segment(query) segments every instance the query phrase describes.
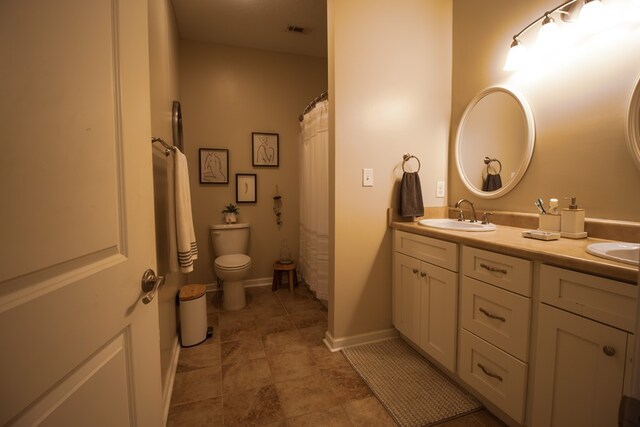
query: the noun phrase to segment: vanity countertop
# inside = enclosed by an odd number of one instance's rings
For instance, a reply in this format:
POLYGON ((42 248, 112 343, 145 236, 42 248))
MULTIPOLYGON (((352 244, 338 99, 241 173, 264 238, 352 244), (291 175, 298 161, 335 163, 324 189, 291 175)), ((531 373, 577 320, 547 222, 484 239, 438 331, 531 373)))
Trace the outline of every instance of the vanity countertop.
POLYGON ((483 232, 472 232, 448 230, 422 226, 415 222, 400 222, 394 221, 389 225, 395 229, 425 236, 468 245, 479 248, 543 262, 549 264, 636 284, 638 279, 638 267, 631 265, 594 256, 586 252, 586 248, 589 244, 609 241, 590 237, 583 239, 573 239, 563 238, 553 241, 543 241, 522 237, 522 232, 526 229, 501 225, 497 225, 495 231, 483 232))

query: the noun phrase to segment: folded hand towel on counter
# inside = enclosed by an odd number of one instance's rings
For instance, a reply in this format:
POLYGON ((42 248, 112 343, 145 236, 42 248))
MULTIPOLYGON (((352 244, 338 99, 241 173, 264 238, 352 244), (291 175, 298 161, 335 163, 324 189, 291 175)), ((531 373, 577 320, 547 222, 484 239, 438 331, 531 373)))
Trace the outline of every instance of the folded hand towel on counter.
POLYGON ((420 216, 424 216, 424 207, 419 176, 417 172, 404 172, 401 183, 400 208, 400 215, 404 217, 420 216))
POLYGON ((186 156, 177 149, 174 154, 174 166, 175 178, 174 182, 175 190, 175 210, 176 232, 178 259, 181 271, 185 273, 193 271, 193 261, 198 258, 198 253, 193 224, 188 169, 186 156))

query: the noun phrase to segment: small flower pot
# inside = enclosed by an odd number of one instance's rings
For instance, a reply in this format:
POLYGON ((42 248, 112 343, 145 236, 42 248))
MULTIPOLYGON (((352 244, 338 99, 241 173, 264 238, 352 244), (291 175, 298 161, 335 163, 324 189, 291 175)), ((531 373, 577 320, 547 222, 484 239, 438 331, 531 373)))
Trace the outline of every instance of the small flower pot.
POLYGON ((224 216, 225 223, 230 224, 236 223, 237 221, 237 214, 233 213, 225 213, 224 216))

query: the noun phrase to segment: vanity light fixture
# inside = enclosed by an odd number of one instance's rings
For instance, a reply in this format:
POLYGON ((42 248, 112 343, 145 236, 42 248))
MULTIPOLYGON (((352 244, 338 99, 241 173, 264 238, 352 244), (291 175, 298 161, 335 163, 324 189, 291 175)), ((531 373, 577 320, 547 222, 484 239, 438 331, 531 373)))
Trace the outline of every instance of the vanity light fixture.
POLYGON ((592 24, 598 21, 598 19, 602 12, 604 6, 600 0, 586 0, 580 12, 580 20, 586 24, 592 24))
POLYGON ((542 25, 538 32, 537 39, 537 45, 543 49, 552 46, 554 42, 557 38, 560 30, 554 18, 550 16, 549 12, 544 14, 544 18, 542 21, 542 25))
POLYGON ((522 42, 519 38, 526 32, 537 24, 541 22, 537 40, 538 45, 547 46, 553 45, 559 31, 559 28, 552 15, 557 14, 562 15, 563 21, 569 22, 573 22, 574 9, 578 1, 582 2, 579 15, 580 21, 588 23, 596 22, 603 6, 601 0, 570 0, 546 12, 540 17, 533 21, 513 37, 513 41, 507 56, 507 59, 503 68, 506 71, 514 71, 523 66, 526 55, 526 49, 522 42))

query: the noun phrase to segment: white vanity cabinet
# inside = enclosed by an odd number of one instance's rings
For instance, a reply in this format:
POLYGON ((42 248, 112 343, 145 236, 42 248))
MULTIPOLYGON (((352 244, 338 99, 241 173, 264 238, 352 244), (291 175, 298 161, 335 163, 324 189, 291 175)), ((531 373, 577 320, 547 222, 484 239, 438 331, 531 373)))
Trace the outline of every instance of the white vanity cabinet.
POLYGON ((637 286, 542 264, 540 274, 540 297, 531 420, 533 426, 563 426, 574 425, 599 427, 617 426, 618 408, 623 391, 625 371, 628 361, 627 351, 635 314, 637 286))
POLYGON ((393 283, 393 319, 395 328, 434 359, 452 372, 455 372, 456 351, 457 307, 458 286, 457 279, 458 253, 457 244, 401 231, 394 230, 393 283))
POLYGON ((460 307, 461 327, 459 341, 459 358, 458 367, 460 378, 521 425, 524 421, 529 350, 532 278, 532 265, 531 261, 466 246, 462 246, 462 267, 460 307))

